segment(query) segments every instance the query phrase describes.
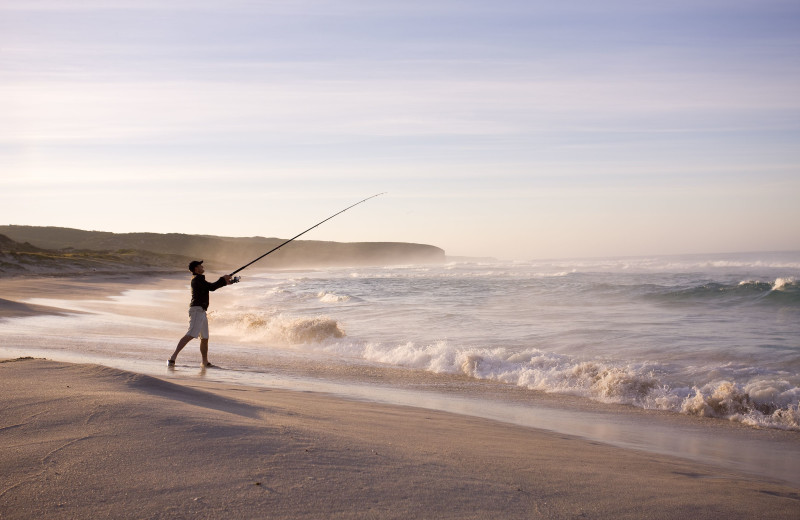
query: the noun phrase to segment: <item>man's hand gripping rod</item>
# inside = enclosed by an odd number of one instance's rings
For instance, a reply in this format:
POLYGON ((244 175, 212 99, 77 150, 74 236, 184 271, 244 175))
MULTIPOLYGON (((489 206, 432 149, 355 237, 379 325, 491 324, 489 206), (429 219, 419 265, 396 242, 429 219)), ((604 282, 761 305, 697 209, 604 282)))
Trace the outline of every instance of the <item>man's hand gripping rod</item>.
POLYGON ((268 255, 272 253, 306 233, 312 230, 325 222, 350 209, 368 200, 384 194, 384 192, 366 198, 340 211, 318 223, 279 245, 255 259, 229 274, 233 278, 231 283, 235 283, 239 281, 239 277, 234 277, 232 276, 268 255))

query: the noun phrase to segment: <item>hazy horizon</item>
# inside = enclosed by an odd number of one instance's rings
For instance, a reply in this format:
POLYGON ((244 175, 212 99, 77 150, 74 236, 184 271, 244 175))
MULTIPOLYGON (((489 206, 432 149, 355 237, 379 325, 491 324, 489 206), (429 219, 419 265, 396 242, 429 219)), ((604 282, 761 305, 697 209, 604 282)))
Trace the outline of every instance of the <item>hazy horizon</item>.
POLYGON ((302 239, 347 242, 411 242, 440 246, 448 255, 508 259, 581 258, 800 251, 800 96, 800 3, 784 0, 678 0, 667 4, 621 0, 559 4, 537 1, 408 1, 319 0, 252 2, 117 0, 0 0, 0 223, 108 231, 290 237, 367 196, 388 192, 325 223, 302 239))
MULTIPOLYGON (((437 244, 418 241, 402 241, 398 243, 417 244, 421 245, 439 247, 444 250, 446 259, 461 259, 468 260, 493 259, 499 261, 531 261, 536 262, 559 261, 573 261, 612 260, 683 257, 706 257, 745 255, 800 255, 800 249, 774 250, 709 251, 693 252, 688 253, 682 252, 659 253, 655 252, 632 255, 600 255, 548 257, 506 258, 489 255, 473 255, 453 254, 437 244)), ((256 235, 241 236, 227 235, 214 235, 202 234, 209 236, 215 236, 221 238, 235 238, 239 239, 260 238, 271 240, 287 240, 292 237, 283 237, 256 235)), ((154 232, 150 231, 117 232, 99 229, 84 229, 80 231, 107 233, 123 233, 192 234, 188 233, 165 231, 154 232)), ((296 241, 324 241, 320 239, 307 238, 305 234, 296 241)), ((67 229, 79 229, 60 226, 42 226, 46 227, 63 227, 67 229)), ((7 224, 13 226, 29 226, 25 224, 7 224)), ((390 242, 382 240, 366 242, 390 242)))

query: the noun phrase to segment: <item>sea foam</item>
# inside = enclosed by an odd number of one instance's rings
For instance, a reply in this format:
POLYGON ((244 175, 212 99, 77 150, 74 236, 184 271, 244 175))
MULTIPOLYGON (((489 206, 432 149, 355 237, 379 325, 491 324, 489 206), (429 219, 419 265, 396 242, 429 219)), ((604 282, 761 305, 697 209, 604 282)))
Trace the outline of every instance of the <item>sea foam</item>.
POLYGON ((408 342, 393 346, 371 343, 361 345, 344 340, 319 343, 311 347, 331 353, 359 358, 378 363, 424 370, 435 373, 463 374, 478 379, 498 381, 538 391, 577 395, 601 402, 631 405, 648 409, 666 410, 691 415, 729 419, 751 425, 800 431, 800 413, 798 409, 800 389, 785 381, 766 378, 755 378, 745 386, 727 381, 715 381, 699 387, 672 387, 664 382, 665 369, 654 364, 624 364, 598 360, 589 361, 534 349, 512 353, 502 348, 460 348, 443 339, 423 346, 408 342))
POLYGON ((351 299, 350 296, 344 295, 339 295, 326 291, 322 291, 317 294, 317 298, 324 303, 340 303, 349 301, 351 299))
POLYGON ((342 338, 346 335, 337 321, 326 316, 304 317, 291 316, 279 313, 257 312, 210 312, 209 319, 222 334, 236 336, 242 339, 260 342, 266 340, 286 344, 301 344, 315 342, 321 342, 333 338, 342 338))

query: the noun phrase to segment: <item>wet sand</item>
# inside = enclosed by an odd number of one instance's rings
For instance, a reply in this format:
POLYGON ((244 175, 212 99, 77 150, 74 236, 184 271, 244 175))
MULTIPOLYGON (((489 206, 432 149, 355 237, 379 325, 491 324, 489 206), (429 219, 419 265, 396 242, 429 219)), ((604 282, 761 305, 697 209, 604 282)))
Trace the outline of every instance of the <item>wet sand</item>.
POLYGON ((184 277, 188 286, 188 277, 157 275, 151 276, 121 274, 116 276, 106 275, 102 276, 42 277, 0 277, 0 318, 30 316, 45 313, 60 314, 62 309, 24 303, 33 298, 67 300, 103 299, 119 294, 128 289, 139 289, 171 287, 179 286, 184 277))
MULTIPOLYGON (((42 315, 61 315, 69 313, 82 313, 71 306, 57 303, 73 301, 82 305, 88 303, 88 308, 95 307, 101 310, 110 299, 132 289, 140 290, 145 289, 162 290, 188 287, 190 276, 168 275, 158 274, 150 276, 123 273, 118 275, 42 277, 0 277, 0 319, 42 315), (44 305, 30 302, 52 300, 55 305, 44 305)), ((171 315, 185 317, 184 307, 165 310, 171 315)), ((147 310, 136 306, 129 314, 134 315, 147 315, 147 310)), ((151 312, 155 316, 164 316, 165 309, 156 309, 151 312)), ((186 300, 186 295, 182 295, 182 300, 186 300)))
POLYGON ((1 518, 477 518, 798 518, 800 490, 773 481, 725 471, 671 457, 618 448, 565 435, 437 411, 348 400, 319 393, 298 392, 193 381, 178 383, 106 367, 27 359, 0 363, 0 508, 1 518))

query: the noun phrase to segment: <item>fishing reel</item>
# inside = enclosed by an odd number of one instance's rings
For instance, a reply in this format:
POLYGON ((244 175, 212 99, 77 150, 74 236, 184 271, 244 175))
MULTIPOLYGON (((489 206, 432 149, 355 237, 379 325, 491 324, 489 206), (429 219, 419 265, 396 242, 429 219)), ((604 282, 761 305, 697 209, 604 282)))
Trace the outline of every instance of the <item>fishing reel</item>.
POLYGON ((241 279, 239 276, 235 276, 231 278, 231 282, 230 283, 232 284, 240 282, 240 278, 241 279))

